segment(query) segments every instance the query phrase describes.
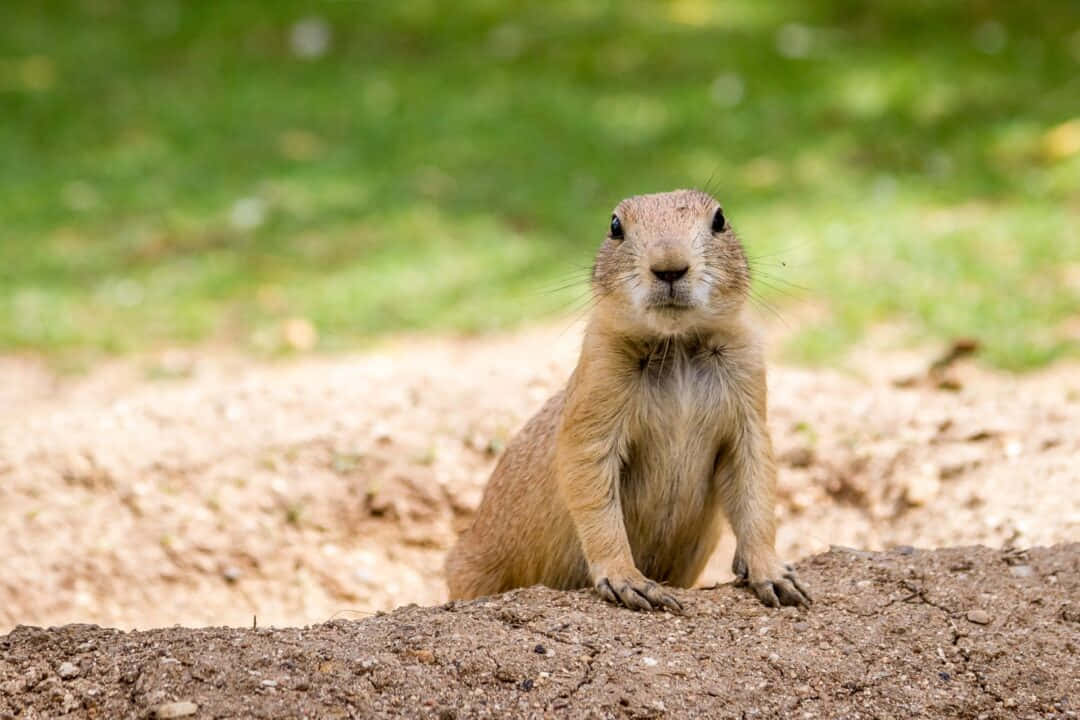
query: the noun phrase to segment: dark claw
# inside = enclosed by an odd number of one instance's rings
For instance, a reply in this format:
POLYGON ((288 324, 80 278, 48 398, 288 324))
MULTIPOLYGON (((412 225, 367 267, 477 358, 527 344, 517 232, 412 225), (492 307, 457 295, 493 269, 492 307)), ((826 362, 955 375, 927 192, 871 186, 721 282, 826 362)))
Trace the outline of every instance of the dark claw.
POLYGON ((762 603, 769 607, 776 608, 780 608, 780 602, 774 589, 774 585, 771 581, 767 581, 751 586, 754 592, 762 603))
POLYGON ((680 615, 683 611, 682 605, 671 595, 663 591, 657 583, 650 581, 635 586, 634 581, 627 579, 614 586, 608 578, 603 578, 596 585, 597 592, 607 601, 616 604, 621 604, 631 609, 644 611, 663 608, 680 615))
POLYGON ((802 593, 797 590, 794 585, 787 581, 782 581, 774 584, 774 589, 778 591, 780 601, 783 605, 807 607, 807 600, 802 593))
POLYGON ((648 598, 635 589, 630 588, 627 593, 630 597, 634 608, 641 610, 652 610, 653 607, 648 598))
POLYGON ((603 599, 613 604, 619 604, 619 601, 615 594, 610 582, 607 578, 604 578, 596 584, 596 589, 603 599))
POLYGON ((661 597, 661 603, 670 611, 676 614, 684 614, 684 608, 678 600, 672 596, 664 593, 661 597))
POLYGON ((804 601, 802 604, 805 608, 814 602, 810 594, 805 587, 801 584, 793 570, 784 576, 795 588, 802 596, 804 601))
POLYGON ((651 610, 652 607, 647 598, 631 586, 629 582, 624 581, 616 589, 616 593, 624 605, 630 609, 641 610, 651 610))
POLYGON ((679 614, 683 614, 683 607, 675 597, 666 592, 655 582, 650 580, 645 584, 644 593, 650 602, 655 607, 662 606, 674 613, 679 614))
POLYGON ((732 563, 732 571, 736 575, 735 586, 742 586, 749 585, 761 602, 767 606, 775 608, 782 606, 795 606, 808 608, 812 601, 810 594, 798 579, 794 569, 791 565, 787 564, 782 565, 783 573, 780 578, 766 580, 758 583, 749 583, 749 573, 748 566, 737 552, 732 563))

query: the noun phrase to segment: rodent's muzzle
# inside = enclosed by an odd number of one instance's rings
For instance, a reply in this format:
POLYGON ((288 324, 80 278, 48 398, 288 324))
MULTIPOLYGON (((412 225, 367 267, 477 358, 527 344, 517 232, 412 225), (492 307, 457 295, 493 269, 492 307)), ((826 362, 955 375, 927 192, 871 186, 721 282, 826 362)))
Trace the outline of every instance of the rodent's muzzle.
POLYGON ((652 274, 661 281, 667 283, 673 288, 675 283, 686 275, 689 269, 688 265, 676 269, 662 268, 664 267, 654 265, 651 269, 652 274))
POLYGON ((650 268, 650 272, 654 279, 648 298, 648 305, 654 308, 675 309, 691 307, 691 293, 689 273, 689 265, 684 263, 655 263, 650 268))

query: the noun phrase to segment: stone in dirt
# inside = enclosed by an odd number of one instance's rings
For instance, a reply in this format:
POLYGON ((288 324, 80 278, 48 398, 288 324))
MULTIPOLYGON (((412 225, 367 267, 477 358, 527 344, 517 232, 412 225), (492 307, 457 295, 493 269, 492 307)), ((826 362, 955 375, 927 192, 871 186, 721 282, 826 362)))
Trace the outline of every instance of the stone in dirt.
POLYGON ((80 671, 77 666, 70 662, 63 662, 57 670, 57 673, 61 678, 66 680, 74 678, 78 676, 80 671))
POLYGON ((153 717, 159 720, 163 720, 169 718, 177 718, 184 717, 195 714, 199 707, 193 702, 184 701, 180 702, 165 703, 156 707, 153 712, 153 717))

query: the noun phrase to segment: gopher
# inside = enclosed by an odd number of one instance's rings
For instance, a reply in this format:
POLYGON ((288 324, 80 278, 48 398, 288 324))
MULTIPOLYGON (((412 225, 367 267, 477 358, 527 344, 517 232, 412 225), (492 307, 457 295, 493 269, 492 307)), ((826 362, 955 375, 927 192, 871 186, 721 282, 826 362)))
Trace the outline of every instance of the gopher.
POLYGON ((689 587, 697 580, 719 540, 725 516, 737 540, 732 570, 766 606, 808 605, 812 599, 791 568, 775 554, 775 462, 766 420, 766 371, 761 340, 747 309, 751 273, 744 249, 717 201, 704 191, 680 190, 625 198, 615 209, 590 277, 596 303, 585 329, 580 358, 565 388, 550 398, 508 445, 491 476, 474 521, 447 556, 446 571, 451 599, 467 599, 540 583, 560 590, 593 586, 605 600, 634 609, 682 611, 681 604, 664 586, 689 587))

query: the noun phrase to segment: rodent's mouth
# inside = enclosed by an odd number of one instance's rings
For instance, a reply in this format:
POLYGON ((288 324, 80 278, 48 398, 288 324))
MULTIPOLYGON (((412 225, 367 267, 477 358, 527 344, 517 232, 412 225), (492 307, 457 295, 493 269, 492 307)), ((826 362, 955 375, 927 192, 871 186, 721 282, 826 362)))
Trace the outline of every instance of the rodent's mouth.
POLYGON ((662 300, 652 302, 649 306, 649 310, 656 310, 666 312, 675 312, 675 313, 692 309, 692 304, 677 298, 667 298, 662 300))
POLYGON ((643 301, 639 307, 646 312, 658 316, 664 317, 669 320, 687 313, 698 308, 698 304, 694 295, 692 286, 684 281, 676 283, 654 283, 642 299, 643 301))

